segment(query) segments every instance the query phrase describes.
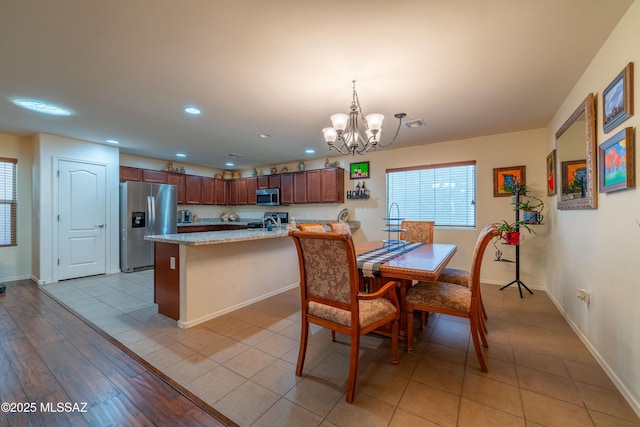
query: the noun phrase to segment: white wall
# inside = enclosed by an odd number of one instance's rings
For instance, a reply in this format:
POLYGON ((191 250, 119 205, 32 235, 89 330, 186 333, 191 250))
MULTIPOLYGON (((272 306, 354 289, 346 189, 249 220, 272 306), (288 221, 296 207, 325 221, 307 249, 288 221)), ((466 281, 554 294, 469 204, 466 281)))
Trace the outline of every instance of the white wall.
MULTIPOLYGON (((640 199, 637 188, 598 195, 598 208, 594 210, 581 210, 558 211, 554 208, 549 217, 549 244, 547 280, 550 293, 569 320, 634 407, 636 413, 640 414, 640 308, 640 228, 636 222, 640 217, 640 199), (584 288, 591 292, 591 306, 577 301, 577 288, 584 288)), ((597 143, 601 144, 624 127, 636 127, 640 122, 638 107, 640 92, 638 77, 640 69, 640 2, 636 1, 630 8, 555 115, 547 129, 547 153, 555 147, 555 132, 590 92, 596 94, 597 143), (635 115, 607 134, 602 131, 602 91, 629 62, 635 62, 635 115)), ((636 155, 635 177, 640 172, 636 155)), ((551 202, 555 206, 556 196, 551 202)))
POLYGON ((106 228, 107 238, 106 273, 119 272, 119 164, 118 149, 110 146, 46 134, 39 134, 34 137, 33 198, 34 211, 32 231, 34 235, 33 244, 33 278, 40 284, 58 281, 56 263, 58 251, 56 244, 56 236, 57 228, 55 220, 57 214, 54 210, 55 204, 54 182, 56 174, 55 165, 58 160, 89 161, 106 164, 107 199, 106 204, 108 214, 106 228))
POLYGON ((17 245, 10 247, 0 247, 0 281, 9 281, 29 278, 31 273, 31 224, 32 212, 31 193, 33 149, 30 139, 9 135, 0 134, 0 157, 13 158, 18 160, 17 168, 18 174, 18 199, 17 222, 17 245))

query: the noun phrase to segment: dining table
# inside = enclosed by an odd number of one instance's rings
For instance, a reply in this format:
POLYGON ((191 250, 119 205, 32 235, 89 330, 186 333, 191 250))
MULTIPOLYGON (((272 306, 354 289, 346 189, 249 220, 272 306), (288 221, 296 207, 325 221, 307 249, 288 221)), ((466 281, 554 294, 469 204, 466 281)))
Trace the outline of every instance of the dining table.
MULTIPOLYGON (((360 272, 360 290, 364 292, 374 292, 391 280, 397 280, 400 284, 398 292, 400 309, 399 334, 401 339, 406 339, 407 333, 407 324, 406 293, 416 280, 429 282, 436 281, 457 250, 457 246, 453 244, 439 243, 426 243, 403 252, 403 248, 393 247, 388 248, 392 258, 379 264, 379 270, 374 273, 376 277, 365 277, 365 273, 360 272), (399 255, 395 256, 394 251, 399 251, 399 255)), ((385 248, 385 243, 381 241, 369 241, 355 246, 356 256, 361 260, 363 256, 377 249, 385 248)), ((388 335, 390 330, 383 329, 377 332, 388 335)))

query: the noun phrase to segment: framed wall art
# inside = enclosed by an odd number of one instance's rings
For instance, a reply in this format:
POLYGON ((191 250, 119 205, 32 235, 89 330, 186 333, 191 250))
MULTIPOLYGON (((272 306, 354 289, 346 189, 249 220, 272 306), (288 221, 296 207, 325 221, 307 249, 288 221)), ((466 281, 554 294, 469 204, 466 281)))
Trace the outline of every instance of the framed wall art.
POLYGON ((365 179, 369 178, 369 161, 366 162, 350 163, 350 179, 365 179))
POLYGON ((561 164, 563 180, 562 181, 563 185, 562 192, 564 194, 571 194, 580 193, 583 198, 587 188, 586 181, 587 177, 586 168, 586 159, 581 160, 563 161, 561 164))
POLYGON ((599 146, 598 158, 599 192, 605 193, 635 187, 634 138, 634 132, 632 127, 627 127, 610 138, 599 146))
POLYGON ((556 185, 557 181, 556 166, 556 151, 555 149, 547 156, 546 160, 547 180, 547 184, 548 196, 551 196, 557 194, 557 189, 556 185))
POLYGON ((525 172, 525 166, 513 166, 515 167, 495 168, 493 170, 494 197, 508 197, 514 194, 516 184, 526 185, 525 172))
POLYGON ((603 92, 603 131, 607 133, 633 115, 633 63, 629 63, 615 78, 606 88, 603 92))

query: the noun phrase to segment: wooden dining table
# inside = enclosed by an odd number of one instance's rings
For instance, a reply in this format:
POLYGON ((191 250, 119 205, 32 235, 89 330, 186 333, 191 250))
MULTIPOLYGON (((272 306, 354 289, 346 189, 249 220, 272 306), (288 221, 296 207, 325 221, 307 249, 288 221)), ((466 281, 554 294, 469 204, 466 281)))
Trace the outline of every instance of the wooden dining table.
MULTIPOLYGON (((407 323, 406 296, 407 291, 412 285, 414 280, 421 281, 436 281, 457 250, 457 246, 453 244, 433 243, 420 246, 381 264, 379 271, 380 277, 366 278, 361 275, 360 286, 362 291, 374 292, 390 280, 396 280, 400 282, 399 293, 399 300, 401 313, 399 330, 401 339, 405 339, 407 331, 407 323)), ((371 241, 355 246, 356 255, 382 247, 384 243, 380 241, 371 241)), ((390 331, 382 331, 385 335, 390 331)))

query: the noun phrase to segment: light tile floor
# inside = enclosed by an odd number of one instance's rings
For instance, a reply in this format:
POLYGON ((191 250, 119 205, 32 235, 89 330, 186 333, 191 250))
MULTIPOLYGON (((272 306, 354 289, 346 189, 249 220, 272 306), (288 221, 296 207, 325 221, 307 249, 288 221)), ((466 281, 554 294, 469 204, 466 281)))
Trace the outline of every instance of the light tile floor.
POLYGON ((328 330, 312 326, 303 378, 295 376, 300 326, 298 289, 289 291, 186 330, 175 327, 175 322, 157 313, 153 300, 153 271, 148 271, 69 280, 44 286, 44 290, 124 344, 147 361, 237 423, 243 426, 515 426, 640 426, 640 420, 560 314, 546 294, 539 291, 520 300, 516 289, 499 290, 497 286, 483 285, 483 297, 488 314, 489 348, 485 352, 490 373, 481 373, 470 339, 468 321, 443 315, 432 315, 413 352, 407 354, 401 342, 400 363, 395 366, 390 363, 390 339, 375 335, 364 336, 362 340, 355 401, 352 405, 345 402, 345 391, 349 360, 348 339, 339 335, 336 343, 332 342, 328 330))

